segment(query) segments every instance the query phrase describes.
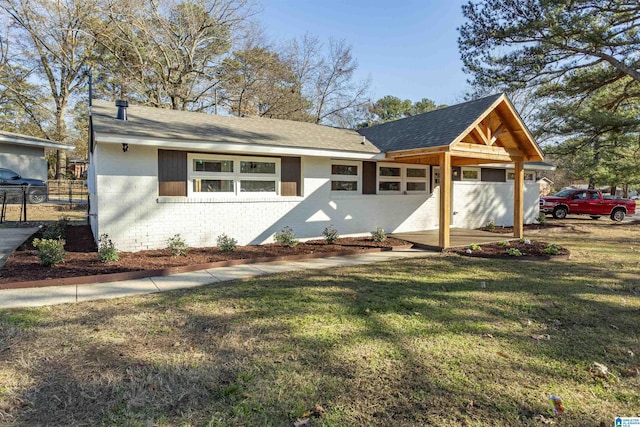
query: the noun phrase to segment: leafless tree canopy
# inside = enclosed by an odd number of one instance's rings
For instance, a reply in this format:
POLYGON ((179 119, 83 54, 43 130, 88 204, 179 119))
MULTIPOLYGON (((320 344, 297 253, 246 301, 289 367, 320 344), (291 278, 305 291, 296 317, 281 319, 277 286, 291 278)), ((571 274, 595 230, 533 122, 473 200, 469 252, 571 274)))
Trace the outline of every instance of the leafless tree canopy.
MULTIPOLYGON (((0 0, 0 17, 7 27, 0 29, 0 127, 75 145, 84 150, 84 131, 86 124, 76 103, 86 100, 87 79, 90 73, 94 76, 94 96, 112 100, 119 97, 155 107, 214 113, 221 109, 232 114, 245 114, 342 126, 355 126, 368 100, 369 80, 356 81, 355 74, 358 64, 345 40, 329 40, 325 44, 310 34, 275 49, 253 20, 259 11, 253 0, 0 0)), ((58 158, 58 176, 64 169, 64 152, 58 158)))

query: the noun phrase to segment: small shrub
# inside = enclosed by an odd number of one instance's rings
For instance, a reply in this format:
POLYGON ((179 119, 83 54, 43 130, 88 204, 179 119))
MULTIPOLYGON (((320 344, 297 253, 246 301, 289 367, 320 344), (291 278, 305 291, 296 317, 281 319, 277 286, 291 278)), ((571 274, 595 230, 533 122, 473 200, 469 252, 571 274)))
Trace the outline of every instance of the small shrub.
POLYGON ((511 248, 507 249, 507 254, 511 256, 517 256, 515 257, 523 256, 523 255, 519 249, 515 248, 511 248))
POLYGON ((496 226, 493 220, 490 220, 486 225, 481 228, 483 231, 487 231, 491 232, 495 231, 496 227, 496 226))
POLYGON ((497 244, 502 247, 510 247, 511 245, 509 241, 499 241, 497 244))
POLYGON ((59 239, 41 239, 37 238, 33 240, 33 246, 38 249, 41 264, 45 266, 51 266, 63 262, 66 256, 64 249, 65 240, 59 239))
POLYGON ((299 242, 295 234, 292 229, 288 225, 282 229, 280 233, 275 233, 274 236, 275 241, 285 246, 291 247, 295 247, 299 242))
POLYGON ((371 232, 372 239, 376 242, 384 242, 386 239, 386 235, 384 229, 380 227, 379 226, 376 230, 371 232))
POLYGON ((547 219, 546 214, 542 213, 540 213, 536 219, 536 223, 537 222, 542 225, 546 223, 547 219))
POLYGON ((63 217, 58 218, 60 219, 53 224, 48 226, 43 233, 43 239, 50 240, 60 240, 58 239, 64 240, 66 236, 66 228, 70 220, 68 217, 63 217))
POLYGON ((171 254, 171 255, 175 257, 180 256, 185 256, 188 252, 189 248, 179 234, 175 234, 175 235, 167 240, 167 248, 171 254))
POLYGON ((225 253, 227 252, 231 252, 235 250, 237 245, 237 240, 234 239, 230 237, 225 234, 222 234, 217 237, 217 245, 220 251, 225 253))
POLYGON ((100 262, 119 261, 119 253, 114 244, 110 238, 108 234, 102 234, 99 239, 98 255, 100 262))
POLYGON ((519 240, 521 244, 522 243, 526 245, 530 245, 531 244, 531 240, 529 239, 524 238, 520 238, 519 240))
POLYGON ((331 226, 325 228, 322 233, 327 243, 330 244, 334 243, 339 237, 339 234, 336 228, 332 225, 329 225, 331 226))
POLYGON ((480 245, 474 244, 472 244, 468 246, 468 249, 472 251, 482 251, 482 249, 480 245))
POLYGON ((543 252, 546 254, 553 255, 558 255, 559 253, 559 248, 557 244, 553 243, 554 244, 550 244, 547 248, 545 248, 543 252))

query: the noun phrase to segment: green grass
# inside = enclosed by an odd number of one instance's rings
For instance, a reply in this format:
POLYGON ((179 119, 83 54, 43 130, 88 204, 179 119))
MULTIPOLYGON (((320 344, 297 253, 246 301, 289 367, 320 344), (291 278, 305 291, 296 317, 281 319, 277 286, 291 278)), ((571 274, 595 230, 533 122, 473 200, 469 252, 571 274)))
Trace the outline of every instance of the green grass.
POLYGON ((640 363, 640 232, 637 225, 620 226, 602 222, 576 222, 572 231, 549 234, 544 240, 567 246, 572 252, 571 260, 546 262, 496 261, 447 255, 355 267, 262 277, 246 281, 221 283, 193 290, 108 301, 25 310, 0 311, 0 335, 8 345, 0 345, 0 423, 39 424, 270 426, 292 426, 296 419, 309 417, 311 426, 396 425, 538 425, 551 418, 547 400, 550 393, 563 397, 566 411, 557 425, 612 425, 616 416, 639 416, 640 378, 624 376, 626 367, 640 363), (603 379, 593 374, 594 361, 606 365, 611 373, 603 379), (325 410, 319 418, 309 415, 318 404, 325 410))

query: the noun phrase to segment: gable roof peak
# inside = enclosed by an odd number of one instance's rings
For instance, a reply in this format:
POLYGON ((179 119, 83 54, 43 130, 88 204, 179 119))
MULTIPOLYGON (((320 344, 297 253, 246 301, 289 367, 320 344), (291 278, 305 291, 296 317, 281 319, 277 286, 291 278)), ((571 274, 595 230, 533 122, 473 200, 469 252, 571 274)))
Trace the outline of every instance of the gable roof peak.
POLYGON ((360 134, 364 136, 384 152, 397 151, 449 145, 483 113, 503 97, 507 99, 504 93, 492 95, 416 115, 358 130, 360 134))

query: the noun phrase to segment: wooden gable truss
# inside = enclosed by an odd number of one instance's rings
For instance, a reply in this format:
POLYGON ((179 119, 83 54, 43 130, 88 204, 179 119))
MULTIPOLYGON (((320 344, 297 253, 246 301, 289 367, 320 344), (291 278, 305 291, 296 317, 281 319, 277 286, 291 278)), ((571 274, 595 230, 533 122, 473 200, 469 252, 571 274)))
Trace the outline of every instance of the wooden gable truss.
POLYGON ((387 160, 406 163, 426 164, 440 167, 439 246, 444 249, 450 246, 451 193, 452 180, 451 168, 455 166, 477 165, 487 163, 514 163, 514 237, 519 238, 523 237, 524 206, 524 162, 541 161, 544 156, 528 130, 506 96, 502 95, 455 139, 448 144, 441 146, 389 152, 386 156, 387 160))

